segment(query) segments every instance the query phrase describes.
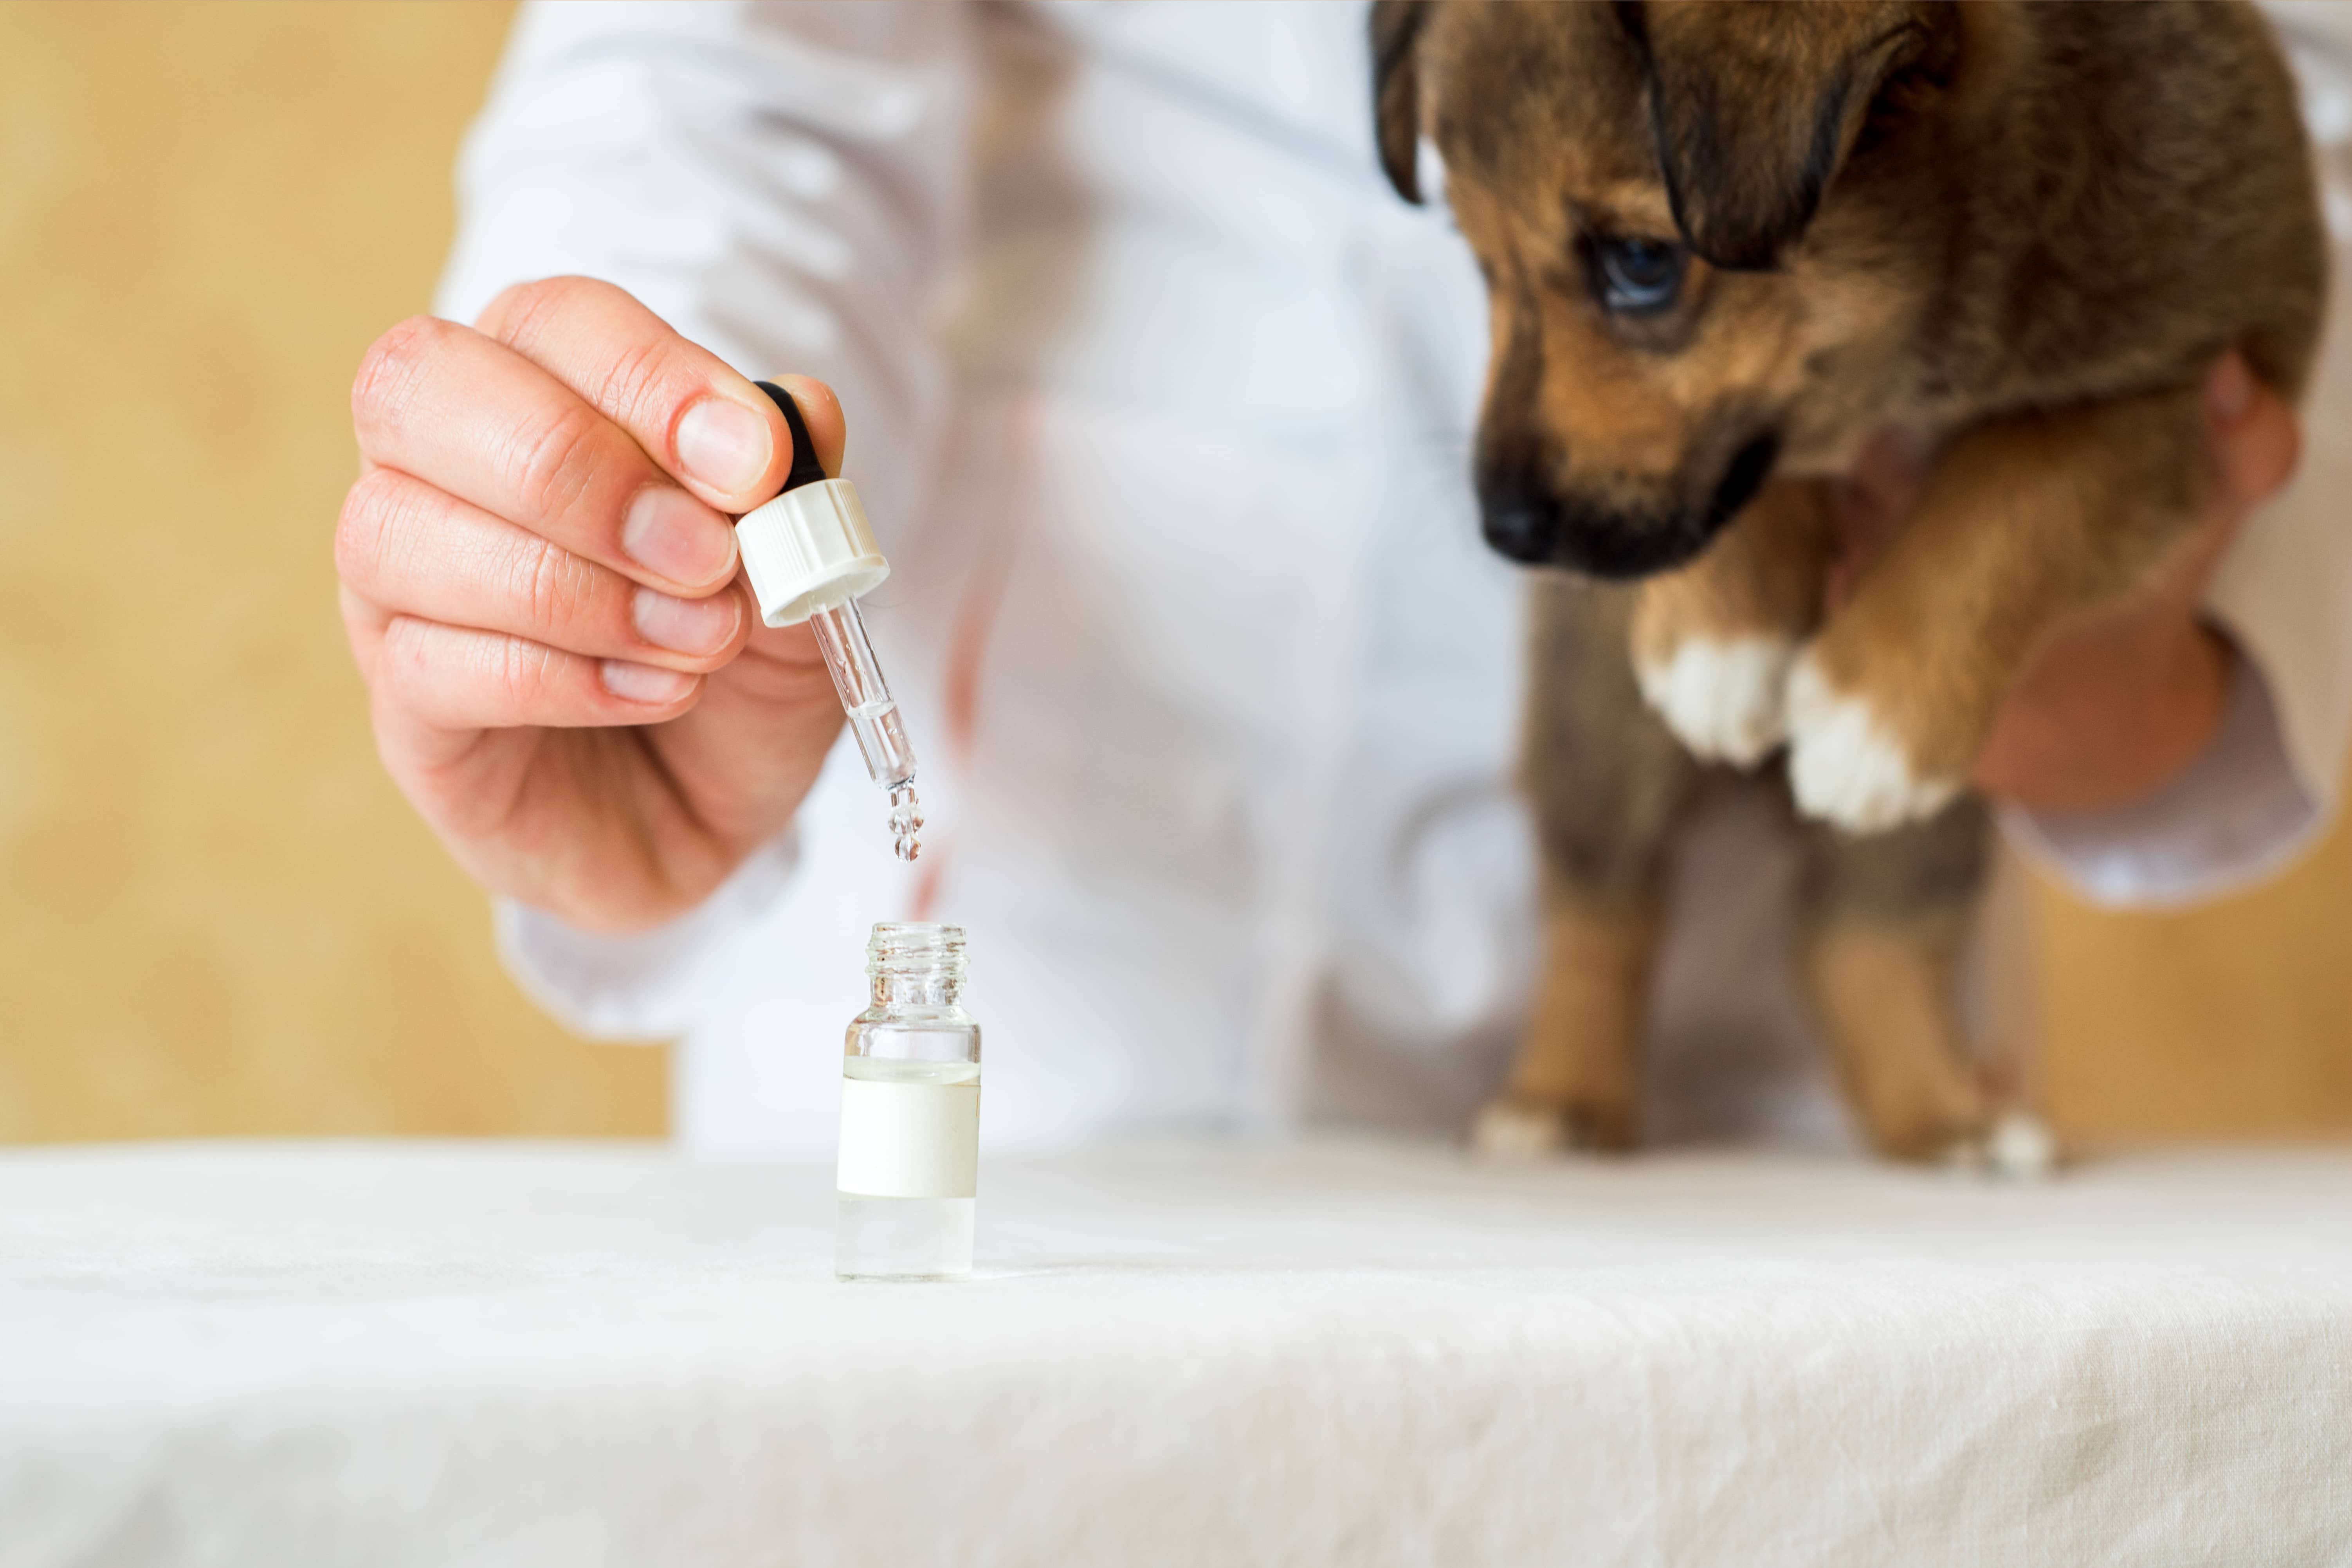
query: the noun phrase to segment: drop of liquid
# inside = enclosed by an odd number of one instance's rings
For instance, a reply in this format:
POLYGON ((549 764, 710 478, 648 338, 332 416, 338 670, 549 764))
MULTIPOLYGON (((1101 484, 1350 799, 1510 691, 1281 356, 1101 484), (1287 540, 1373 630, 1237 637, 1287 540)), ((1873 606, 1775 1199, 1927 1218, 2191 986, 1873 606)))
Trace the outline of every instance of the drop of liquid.
POLYGON ((910 783, 900 784, 891 789, 889 826, 894 837, 894 851, 901 860, 911 862, 918 858, 920 849, 918 836, 924 823, 919 802, 910 783))

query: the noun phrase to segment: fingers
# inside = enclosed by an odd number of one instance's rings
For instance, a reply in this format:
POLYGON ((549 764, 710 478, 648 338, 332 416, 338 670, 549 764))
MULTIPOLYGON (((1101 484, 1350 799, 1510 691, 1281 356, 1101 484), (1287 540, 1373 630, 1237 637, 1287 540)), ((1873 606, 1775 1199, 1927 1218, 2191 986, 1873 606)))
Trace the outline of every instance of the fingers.
POLYGON ((336 537, 337 567, 347 589, 383 616, 404 615, 451 626, 508 634, 564 652, 701 674, 725 664, 740 649, 752 619, 738 587, 699 599, 685 599, 646 586, 395 469, 379 468, 362 477, 347 497, 336 537))
POLYGON ((353 652, 376 707, 380 729, 389 721, 411 745, 443 753, 462 753, 485 728, 621 726, 662 721, 692 709, 705 684, 697 675, 621 660, 591 658, 495 632, 442 625, 387 610, 344 585, 338 595, 353 652))
MULTIPOLYGON (((738 514, 769 500, 782 484, 793 459, 791 433, 773 405, 749 380, 677 332, 625 291, 592 279, 559 278, 515 286, 494 300, 478 322, 480 331, 544 369, 633 437, 644 451, 706 501, 738 514)), ((797 376, 784 383, 801 407, 827 473, 838 469, 845 431, 838 403, 824 384, 797 376)))
POLYGON ((2222 356, 2208 377, 2203 400, 2209 449, 2221 489, 2216 503, 2235 511, 2247 510, 2265 500, 2289 480, 2300 458, 2301 426, 2294 407, 2254 376, 2242 356, 2234 351, 2222 356))
MULTIPOLYGON (((753 632, 730 517, 772 496, 793 462, 792 433, 765 394, 619 289, 583 279, 559 279, 509 289, 484 312, 479 331, 425 317, 401 323, 371 348, 353 388, 354 418, 364 461, 337 531, 337 556, 353 650, 379 700, 410 723, 446 729, 648 723, 683 712, 698 700, 701 676, 734 659, 753 632)), ((789 380, 826 471, 837 471, 845 434, 838 403, 820 382, 789 380)))
POLYGON ((790 437, 779 414, 750 381, 677 333, 625 291, 591 279, 560 278, 517 285, 494 299, 477 322, 482 333, 540 367, 630 437, 647 454, 711 506, 738 513, 763 501, 780 487, 791 463, 790 437))
POLYGON ((393 615, 383 625, 373 662, 372 689, 376 700, 410 721, 445 731, 539 727, 623 726, 658 722, 685 713, 701 692, 704 677, 629 661, 588 658, 503 634, 393 615))
POLYGON ((410 727, 446 731, 525 726, 568 727, 656 723, 688 710, 700 694, 701 674, 723 665, 740 651, 753 619, 735 586, 698 601, 679 598, 640 584, 397 470, 378 468, 363 476, 349 494, 335 539, 344 614, 357 661, 381 708, 398 712, 410 727))
POLYGON ((733 527, 719 512, 671 481, 627 434, 543 369, 491 339, 451 323, 421 317, 393 330, 371 350, 354 391, 354 415, 362 453, 372 464, 397 469, 636 581, 684 596, 709 595, 733 575, 737 562, 733 527))

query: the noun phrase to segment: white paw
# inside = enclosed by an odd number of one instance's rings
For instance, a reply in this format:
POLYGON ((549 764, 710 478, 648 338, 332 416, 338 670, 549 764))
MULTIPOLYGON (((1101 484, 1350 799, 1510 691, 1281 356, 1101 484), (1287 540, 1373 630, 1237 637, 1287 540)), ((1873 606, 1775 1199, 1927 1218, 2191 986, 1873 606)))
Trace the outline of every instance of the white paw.
POLYGON ((1499 1098, 1485 1106, 1475 1120, 1470 1137, 1471 1151, 1480 1158, 1507 1162, 1526 1162, 1553 1158, 1578 1151, 1583 1145, 1567 1116, 1558 1110, 1499 1098))
POLYGON ((1990 1173, 2010 1179, 2029 1181, 2047 1178, 2056 1168, 2059 1152, 2056 1139, 2044 1123, 2028 1112, 2013 1110, 2000 1114, 1984 1141, 1984 1164, 1990 1173))
POLYGON ((1664 664, 1636 660, 1636 677, 1645 700, 1689 750, 1702 759, 1751 767, 1778 745, 1784 736, 1783 694, 1794 646, 1787 637, 1750 634, 1728 639, 1693 637, 1681 642, 1664 664))
POLYGON ((1810 654, 1797 658, 1787 680, 1787 718, 1790 750, 1788 766, 1791 791, 1801 812, 1855 833, 1881 831, 1933 816, 1959 794, 1961 779, 1918 777, 1903 745, 1861 699, 1838 694, 1822 676, 1810 654))
POLYGON ((2011 1181, 2032 1182, 2042 1180, 2053 1173, 2060 1160, 2056 1138, 2038 1118, 2021 1110, 2002 1111, 1984 1135, 1959 1140, 1943 1151, 1937 1162, 1952 1170, 2011 1181))

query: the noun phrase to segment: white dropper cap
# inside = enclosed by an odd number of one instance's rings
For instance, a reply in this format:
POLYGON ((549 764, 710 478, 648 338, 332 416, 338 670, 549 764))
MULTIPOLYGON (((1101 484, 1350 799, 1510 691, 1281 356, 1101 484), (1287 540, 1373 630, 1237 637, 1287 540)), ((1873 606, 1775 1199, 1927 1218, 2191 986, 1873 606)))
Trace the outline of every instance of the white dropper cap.
POLYGON ((923 818, 912 787, 917 763, 901 718, 876 658, 855 601, 887 579, 890 569, 871 531, 856 489, 848 480, 826 478, 803 420, 793 397, 772 383, 755 383, 779 406, 794 444, 793 467, 779 495, 738 520, 739 549, 763 621, 772 628, 810 622, 870 776, 891 797, 890 825, 898 858, 914 860, 923 818))
POLYGON ((779 388, 761 383, 785 413, 795 443, 793 468, 778 496, 741 517, 737 525, 740 551, 764 623, 772 628, 800 624, 813 614, 858 598, 887 579, 890 569, 875 539, 854 485, 846 479, 825 479, 795 405, 779 388))

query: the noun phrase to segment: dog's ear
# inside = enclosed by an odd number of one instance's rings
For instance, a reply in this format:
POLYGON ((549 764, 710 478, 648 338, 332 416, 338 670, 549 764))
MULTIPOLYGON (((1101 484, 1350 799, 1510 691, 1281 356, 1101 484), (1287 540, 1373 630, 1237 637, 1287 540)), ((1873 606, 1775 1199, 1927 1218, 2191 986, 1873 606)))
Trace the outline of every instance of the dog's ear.
POLYGON ((1788 4, 1779 0, 1643 5, 1620 0, 1616 13, 1643 58, 1649 79, 1653 138, 1674 214, 1693 250, 1717 267, 1738 270, 1769 269, 1807 226, 1890 77, 1913 68, 1940 69, 1954 47, 1956 23, 1946 4, 1842 3, 1788 4))
POLYGON ((1373 105, 1377 142, 1381 163, 1392 185, 1405 201, 1419 204, 1417 158, 1420 130, 1420 95, 1415 56, 1418 38, 1433 0, 1376 0, 1370 12, 1370 35, 1373 73, 1373 105))

